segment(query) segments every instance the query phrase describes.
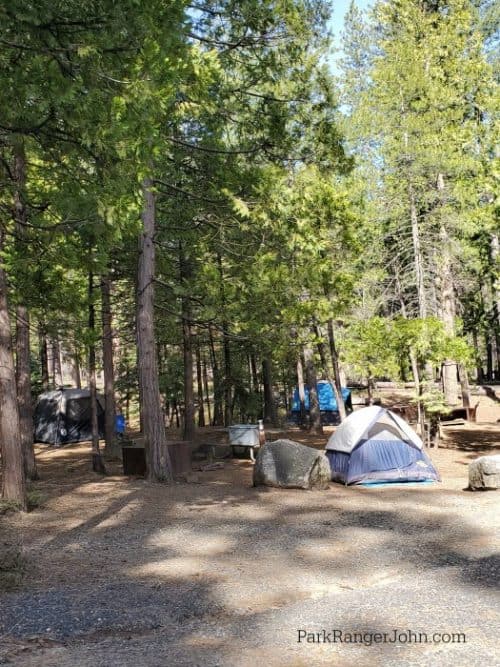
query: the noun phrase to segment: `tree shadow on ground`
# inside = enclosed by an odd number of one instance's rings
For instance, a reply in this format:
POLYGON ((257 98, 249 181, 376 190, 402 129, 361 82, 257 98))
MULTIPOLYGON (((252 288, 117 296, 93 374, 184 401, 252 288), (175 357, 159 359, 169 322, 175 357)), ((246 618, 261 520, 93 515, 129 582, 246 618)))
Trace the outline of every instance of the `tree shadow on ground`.
MULTIPOLYGON (((401 621, 409 610, 438 604, 431 597, 466 597, 480 590, 484 600, 500 586, 500 559, 492 550, 492 537, 488 526, 479 526, 472 511, 465 516, 453 504, 460 492, 450 489, 351 489, 336 485, 324 492, 312 492, 251 488, 251 464, 232 462, 222 485, 217 470, 202 476, 203 484, 165 486, 115 478, 99 485, 91 474, 84 483, 64 489, 64 513, 70 518, 69 527, 62 522, 44 531, 29 514, 24 526, 30 559, 38 558, 41 566, 35 589, 26 588, 1 600, 0 632, 14 636, 49 635, 66 642, 69 664, 144 665, 244 665, 242 650, 259 663, 277 642, 284 652, 294 643, 294 624, 300 622, 331 623, 332 609, 354 628, 374 633, 391 627, 395 620, 390 601, 401 606, 401 621), (63 577, 60 571, 69 561, 72 571, 63 577), (85 654, 84 643, 95 647, 85 654)), ((63 505, 54 490, 50 511, 56 513, 63 505)), ((429 611, 429 622, 436 622, 435 611, 429 611)), ((463 603, 467 609, 478 599, 463 603)))

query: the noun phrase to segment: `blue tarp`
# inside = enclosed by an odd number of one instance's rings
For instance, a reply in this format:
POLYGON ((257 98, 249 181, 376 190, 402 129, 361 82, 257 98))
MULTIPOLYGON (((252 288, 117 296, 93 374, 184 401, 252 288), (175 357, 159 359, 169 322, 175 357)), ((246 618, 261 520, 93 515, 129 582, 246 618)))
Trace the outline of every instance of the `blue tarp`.
POLYGON ((326 454, 330 462, 332 473, 332 480, 351 484, 371 482, 417 482, 427 480, 440 481, 439 476, 430 459, 424 451, 402 440, 381 440, 371 439, 361 441, 350 453, 328 450, 326 454))
MULTIPOLYGON (((323 411, 337 411, 338 409, 334 391, 330 383, 326 381, 319 381, 317 384, 317 388, 320 410, 323 411)), ((298 386, 294 391, 292 406, 291 412, 300 412, 300 403, 298 386)), ((342 387, 342 396, 345 402, 347 402, 351 395, 351 390, 342 387)), ((305 410, 309 411, 309 388, 305 386, 305 410)))

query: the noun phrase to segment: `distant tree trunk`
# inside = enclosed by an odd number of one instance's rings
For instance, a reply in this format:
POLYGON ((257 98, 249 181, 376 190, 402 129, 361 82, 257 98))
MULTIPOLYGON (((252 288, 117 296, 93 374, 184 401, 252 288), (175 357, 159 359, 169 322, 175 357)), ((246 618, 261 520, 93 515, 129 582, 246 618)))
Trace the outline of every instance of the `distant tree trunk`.
MULTIPOLYGON (((440 275, 441 297, 442 318, 446 334, 453 337, 455 333, 455 317, 456 313, 454 287, 451 265, 450 240, 447 231, 442 223, 440 229, 440 275)), ((442 367, 443 389, 446 403, 450 405, 455 405, 458 401, 458 387, 457 374, 458 370, 456 361, 450 359, 446 359, 442 367)), ((437 178, 437 189, 444 201, 445 195, 445 187, 444 176, 440 173, 437 178)))
POLYGON ((343 421, 346 417, 346 409, 342 394, 342 388, 343 384, 342 379, 342 374, 340 369, 338 353, 336 347, 333 319, 332 321, 331 317, 328 321, 328 333, 330 352, 332 361, 335 385, 337 389, 337 403, 339 407, 339 412, 340 420, 343 421))
POLYGON ((224 419, 222 405, 222 395, 223 395, 221 383, 221 375, 216 353, 213 335, 212 327, 209 327, 209 336, 213 383, 214 389, 214 406, 213 425, 218 426, 223 425, 224 419))
POLYGON ((73 373, 73 380, 76 388, 81 388, 82 384, 81 378, 80 359, 79 353, 75 352, 72 357, 73 365, 72 363, 73 373))
POLYGON ((413 251, 415 272, 418 304, 419 312, 419 317, 424 320, 427 316, 427 304, 424 279, 424 273, 418 217, 417 207, 414 192, 413 185, 410 181, 408 189, 411 229, 412 233, 413 251))
POLYGON ((264 404, 264 421, 273 424, 277 424, 277 419, 276 406, 273 393, 272 363, 270 357, 265 357, 262 362, 263 374, 264 404))
POLYGON ((493 378, 493 349, 492 342, 490 338, 489 332, 486 332, 484 336, 485 341, 486 355, 486 377, 487 381, 491 381, 493 378))
MULTIPOLYGON (((325 376, 327 380, 332 387, 335 397, 340 421, 342 422, 347 416, 342 394, 336 379, 330 372, 325 345, 322 339, 322 335, 317 324, 314 324, 312 328, 312 332, 316 337, 318 341, 317 344, 318 351, 325 376)), ((332 335, 329 337, 331 350, 333 345, 334 356, 332 356, 333 364, 335 364, 336 354, 333 333, 333 323, 332 325, 332 335)))
POLYGON ((112 312, 111 307, 111 295, 112 285, 110 275, 101 276, 102 325, 102 340, 103 362, 104 386, 105 410, 104 432, 105 438, 105 454, 108 456, 117 456, 118 450, 115 433, 115 416, 116 412, 115 397, 113 346, 112 312))
POLYGON ((469 411, 471 407, 471 400, 470 389, 467 371, 463 364, 459 364, 458 368, 459 370, 459 377, 461 388, 462 401, 463 407, 467 409, 467 414, 469 417, 469 411))
POLYGON ((260 388, 257 367, 256 356, 252 353, 250 356, 250 361, 252 381, 252 388, 255 393, 260 394, 260 388))
POLYGON ((52 339, 52 369, 53 383, 56 388, 64 386, 63 376, 62 374, 61 353, 59 341, 57 336, 52 339))
MULTIPOLYGON (((417 409, 417 422, 420 426, 422 436, 424 433, 424 428, 425 418, 421 400, 422 392, 422 388, 418 363, 418 358, 414 348, 409 348, 409 354, 415 388, 415 394, 417 409)), ((407 319, 407 311, 399 278, 399 274, 396 268, 396 285, 401 308, 401 313, 404 319, 407 319)))
MULTIPOLYGON (((7 295, 7 280, 0 256, 0 437, 2 460, 2 497, 6 500, 14 502, 23 510, 27 509, 26 489, 23 451, 20 433, 21 431, 19 415, 15 373, 7 295)), ((0 253, 3 251, 4 234, 0 227, 0 253)))
POLYGON ((172 481, 172 470, 168 448, 159 385, 154 319, 154 299, 155 253, 154 239, 156 225, 155 196, 152 190, 153 183, 150 178, 145 178, 142 185, 144 200, 144 208, 142 214, 142 228, 139 240, 139 252, 137 302, 137 334, 138 372, 140 393, 140 410, 142 417, 146 447, 147 476, 150 480, 165 481, 172 481))
MULTIPOLYGON (((16 307, 16 373, 18 404, 19 408, 20 433, 24 462, 25 474, 27 478, 33 480, 37 478, 37 474, 33 444, 33 417, 31 383, 30 326, 29 310, 22 302, 16 307)), ((25 200, 26 164, 23 142, 19 142, 15 147, 14 170, 15 187, 14 200, 14 212, 16 235, 16 243, 19 254, 22 255, 27 242, 27 229, 28 213, 25 200)))
POLYGON ((202 369, 204 390, 206 401, 208 421, 209 425, 212 423, 211 410, 210 398, 208 378, 207 365, 207 361, 205 355, 203 355, 202 365, 202 369))
POLYGON ((317 388, 317 381, 316 370, 314 364, 312 348, 307 344, 304 348, 304 354, 306 377, 307 384, 309 388, 309 398, 311 427, 318 434, 323 434, 323 429, 321 421, 321 416, 317 388))
POLYGON ((48 357, 47 340, 45 331, 43 323, 40 322, 38 327, 39 345, 40 356, 41 376, 41 382, 43 391, 47 391, 49 387, 49 372, 48 357))
POLYGON ((221 306, 222 322, 223 355, 224 373, 223 387, 224 395, 224 425, 228 426, 232 423, 233 413, 233 388, 232 371, 231 350, 229 334, 229 323, 226 316, 226 298, 224 286, 225 277, 222 262, 222 258, 219 252, 217 255, 217 262, 219 273, 219 289, 221 306))
POLYGON ((304 371, 303 367, 302 358, 299 353, 296 364, 298 387, 299 402, 299 406, 300 413, 299 420, 301 425, 306 425, 307 417, 305 403, 305 390, 304 371))
MULTIPOLYGON (((193 440, 195 435, 195 414, 194 397, 193 364, 192 336, 191 325, 192 316, 191 309, 191 301, 184 288, 181 300, 182 320, 183 358, 184 384, 184 419, 183 436, 184 440, 193 440)), ((191 268, 189 260, 183 247, 181 242, 179 242, 179 255, 180 277, 181 286, 185 288, 189 283, 191 276, 191 268)))
POLYGON ((480 352, 479 348, 478 333, 475 328, 472 332, 473 344, 475 352, 476 366, 477 382, 482 383, 484 379, 484 372, 482 364, 480 352))
POLYGON ((95 325, 95 314, 94 295, 93 274, 90 270, 88 278, 88 304, 89 312, 88 319, 89 335, 88 358, 88 368, 90 399, 91 424, 92 442, 92 468, 96 473, 106 474, 104 463, 102 459, 99 444, 98 412, 97 403, 96 374, 95 325))
POLYGON ((198 412, 198 427, 205 427, 205 413, 204 406, 203 383, 202 372, 201 355, 199 341, 197 341, 195 350, 196 356, 196 366, 197 388, 198 412))

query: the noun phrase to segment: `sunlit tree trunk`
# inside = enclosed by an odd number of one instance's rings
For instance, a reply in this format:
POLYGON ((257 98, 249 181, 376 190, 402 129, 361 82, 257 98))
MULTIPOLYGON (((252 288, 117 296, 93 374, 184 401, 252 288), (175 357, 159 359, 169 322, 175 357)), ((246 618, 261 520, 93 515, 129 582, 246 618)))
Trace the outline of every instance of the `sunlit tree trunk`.
MULTIPOLYGON (((20 433, 21 432, 19 416, 15 373, 7 295, 7 281, 0 254, 0 438, 2 461, 2 497, 6 500, 16 503, 22 510, 26 510, 27 505, 23 450, 20 433)), ((3 251, 4 233, 0 228, 0 253, 3 251)))
POLYGON ((137 287, 137 333, 138 371, 140 392, 140 408, 146 444, 146 452, 147 474, 149 479, 159 481, 172 481, 172 471, 167 442, 164 418, 159 387, 157 354, 154 321, 154 299, 155 253, 154 241, 156 224, 155 196, 152 190, 152 179, 145 178, 142 185, 144 204, 142 215, 142 228, 139 239, 139 257, 137 287))
POLYGON ((92 270, 90 271, 88 278, 88 306, 89 310, 88 321, 89 335, 88 358, 88 367, 90 398, 91 425, 92 441, 92 467, 94 471, 103 474, 106 472, 100 450, 99 439, 96 376, 95 321, 94 287, 92 270))
POLYGON ((116 412, 115 401, 114 367, 113 350, 113 331, 111 301, 112 284, 109 275, 101 276, 102 325, 102 341, 105 407, 104 433, 105 439, 105 454, 109 456, 115 456, 118 452, 115 433, 115 416, 116 412))
POLYGON ((263 373, 264 405, 264 421, 276 424, 277 420, 276 406, 273 393, 272 363, 270 357, 265 357, 262 363, 263 373))

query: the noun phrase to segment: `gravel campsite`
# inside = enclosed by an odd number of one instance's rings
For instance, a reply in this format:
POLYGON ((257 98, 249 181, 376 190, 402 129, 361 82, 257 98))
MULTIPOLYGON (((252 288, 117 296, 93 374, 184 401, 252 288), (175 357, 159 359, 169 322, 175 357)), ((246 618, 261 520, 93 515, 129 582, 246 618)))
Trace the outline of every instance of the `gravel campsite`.
MULTIPOLYGON (((475 457, 499 452, 499 403, 481 397, 477 423, 446 428, 442 448, 429 450, 443 482, 427 485, 397 485, 372 488, 331 484, 326 491, 252 488, 252 462, 228 458, 193 475, 189 482, 165 486, 122 475, 118 462, 106 478, 89 471, 90 448, 87 443, 58 448, 36 447, 41 479, 33 485, 40 505, 25 515, 6 513, 1 518, 3 550, 21 547, 25 575, 2 590, 0 609, 0 664, 22 667, 179 666, 228 667, 261 664, 276 666, 339 665, 498 665, 499 591, 500 570, 498 492, 467 492, 467 466, 475 457), (323 632, 362 633, 365 643, 313 642, 298 634, 323 632), (368 644, 377 632, 392 637, 396 629, 402 641, 368 644), (427 634, 428 642, 412 642, 410 632, 427 634), (465 642, 451 640, 455 633, 465 635, 465 642), (429 640, 436 632, 443 636, 443 642, 429 640)), ((332 427, 321 438, 292 427, 286 437, 322 449, 332 427)), ((221 438, 220 430, 203 434, 213 443, 221 438)), ((275 430, 267 435, 271 440, 283 435, 275 430)))

